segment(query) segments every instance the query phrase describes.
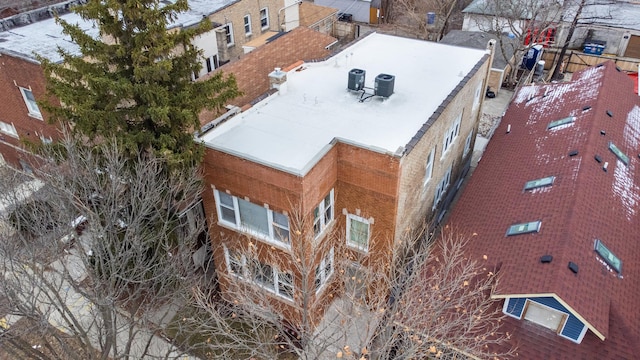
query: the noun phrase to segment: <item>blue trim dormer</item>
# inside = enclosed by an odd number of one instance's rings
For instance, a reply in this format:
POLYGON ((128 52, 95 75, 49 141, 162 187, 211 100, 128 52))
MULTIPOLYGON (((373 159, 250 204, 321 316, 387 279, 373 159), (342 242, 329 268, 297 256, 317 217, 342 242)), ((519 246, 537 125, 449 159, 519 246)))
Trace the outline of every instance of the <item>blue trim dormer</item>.
POLYGON ((535 316, 538 317, 546 311, 549 319, 554 319, 549 322, 550 326, 542 325, 551 329, 557 324, 556 332, 560 336, 579 344, 582 340, 588 327, 568 309, 564 306, 556 299, 552 297, 532 297, 518 298, 514 297, 512 298, 506 298, 503 308, 503 312, 507 315, 518 319, 536 321, 530 318, 535 316), (527 317, 527 311, 531 311, 529 315, 527 317))

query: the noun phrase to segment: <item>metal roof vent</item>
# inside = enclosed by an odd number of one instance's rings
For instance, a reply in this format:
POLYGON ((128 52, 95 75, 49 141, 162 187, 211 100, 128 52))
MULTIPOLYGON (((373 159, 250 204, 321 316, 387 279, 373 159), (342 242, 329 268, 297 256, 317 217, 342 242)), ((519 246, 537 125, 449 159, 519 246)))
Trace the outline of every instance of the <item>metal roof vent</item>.
POLYGON ((363 89, 364 87, 366 72, 365 70, 355 68, 350 70, 348 76, 348 90, 358 91, 363 89))
POLYGON ((543 263, 550 263, 552 261, 553 257, 552 255, 544 255, 540 257, 540 262, 543 263))
POLYGON ((612 117, 613 117, 613 113, 609 110, 606 111, 607 116, 612 117))
POLYGON ((569 262, 568 264, 568 268, 575 274, 577 274, 579 269, 578 265, 577 264, 573 262, 569 262))
POLYGON ((375 95, 382 97, 390 97, 393 93, 394 90, 395 76, 387 74, 379 74, 375 79, 374 91, 375 95))
POLYGON ((602 158, 598 155, 595 155, 594 159, 599 163, 603 162, 602 161, 602 158))

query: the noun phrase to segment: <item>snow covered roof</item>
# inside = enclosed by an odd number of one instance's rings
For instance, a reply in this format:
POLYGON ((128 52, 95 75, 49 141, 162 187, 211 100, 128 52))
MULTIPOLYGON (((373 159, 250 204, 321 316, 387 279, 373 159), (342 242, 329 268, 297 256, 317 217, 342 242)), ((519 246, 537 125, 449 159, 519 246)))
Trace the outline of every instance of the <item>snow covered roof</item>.
MULTIPOLYGON (((13 28, 0 33, 0 52, 9 53, 33 59, 35 59, 35 54, 40 55, 54 62, 60 62, 62 59, 56 49, 61 48, 66 51, 73 54, 77 54, 80 48, 71 40, 69 36, 62 33, 62 27, 57 23, 53 17, 45 20, 40 21, 25 26, 13 28)), ((71 24, 77 24, 87 33, 97 38, 99 35, 99 31, 92 23, 82 19, 80 16, 74 13, 69 13, 59 17, 71 24)))
POLYGON ((487 51, 452 46, 374 33, 325 61, 305 64, 300 68, 287 74, 286 93, 274 95, 202 136, 202 141, 209 147, 298 175, 305 175, 336 139, 383 153, 402 154, 404 148, 444 101, 484 57, 487 51), (365 87, 373 88, 375 76, 382 73, 396 76, 394 92, 389 98, 372 97, 360 102, 361 93, 347 91, 348 73, 353 68, 366 70, 365 87))
MULTIPOLYGON (((78 54, 79 48, 68 36, 62 33, 62 27, 56 23, 53 17, 23 26, 16 26, 0 33, 0 52, 9 53, 29 58, 35 59, 34 53, 40 55, 54 62, 58 62, 62 60, 56 50, 59 47, 73 54, 78 54)), ((169 28, 193 26, 209 15, 239 0, 189 0, 189 11, 177 14, 176 20, 167 27, 169 28)), ((84 20, 78 15, 72 12, 59 16, 70 24, 78 24, 84 31, 97 38, 99 36, 99 32, 92 22, 84 20)), ((160 3, 166 3, 171 0, 165 0, 160 3)))

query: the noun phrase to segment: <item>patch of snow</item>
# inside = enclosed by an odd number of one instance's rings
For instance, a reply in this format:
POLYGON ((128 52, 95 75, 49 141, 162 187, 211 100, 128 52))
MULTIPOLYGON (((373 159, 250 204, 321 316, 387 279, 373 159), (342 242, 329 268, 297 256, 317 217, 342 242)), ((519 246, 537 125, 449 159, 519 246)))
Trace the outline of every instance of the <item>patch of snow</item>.
POLYGON ((616 164, 614 172, 614 181, 612 185, 612 190, 615 196, 619 198, 623 205, 627 213, 627 218, 630 222, 636 214, 636 208, 640 200, 640 188, 634 183, 633 174, 634 162, 630 162, 628 167, 621 160, 616 160, 616 164))

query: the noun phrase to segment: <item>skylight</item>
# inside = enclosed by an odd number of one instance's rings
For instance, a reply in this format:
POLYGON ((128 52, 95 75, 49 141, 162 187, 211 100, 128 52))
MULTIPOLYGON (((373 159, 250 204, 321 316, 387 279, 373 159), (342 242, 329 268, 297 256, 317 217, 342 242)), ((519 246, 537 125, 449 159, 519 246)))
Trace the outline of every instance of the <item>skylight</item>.
POLYGON ((595 241, 594 249, 603 260, 617 272, 621 274, 622 261, 614 254, 597 238, 595 241))
POLYGON ((549 186, 553 184, 555 178, 554 176, 550 176, 548 177, 542 178, 526 182, 524 189, 526 192, 526 190, 530 190, 541 187, 549 186))
POLYGON ((575 121, 575 117, 573 116, 568 116, 570 117, 563 118, 549 123, 547 129, 550 129, 574 122, 575 121))
POLYGON ((517 235, 535 232, 539 232, 541 225, 541 220, 536 221, 511 225, 507 231, 507 236, 517 235))
POLYGON ((621 161, 626 165, 628 165, 629 161, 629 160, 628 156, 621 151, 613 142, 609 142, 609 148, 618 158, 621 161))

